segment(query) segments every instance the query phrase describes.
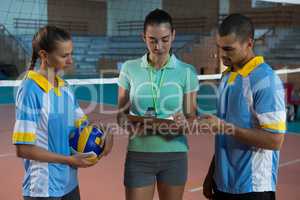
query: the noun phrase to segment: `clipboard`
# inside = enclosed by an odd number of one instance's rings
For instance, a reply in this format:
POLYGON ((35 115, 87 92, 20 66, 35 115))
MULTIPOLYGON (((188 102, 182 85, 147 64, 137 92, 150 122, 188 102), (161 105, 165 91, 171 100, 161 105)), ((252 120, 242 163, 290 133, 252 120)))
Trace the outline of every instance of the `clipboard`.
POLYGON ((178 132, 182 132, 183 131, 182 127, 178 126, 174 120, 169 119, 165 119, 152 117, 148 117, 132 115, 127 115, 127 121, 134 124, 139 123, 142 125, 146 126, 146 129, 149 130, 159 130, 164 132, 164 134, 166 134, 170 133, 173 135, 178 135, 178 132))
POLYGON ((132 123, 138 123, 145 124, 143 123, 156 124, 167 124, 169 125, 174 124, 174 125, 176 124, 174 120, 169 119, 165 119, 152 117, 148 117, 132 115, 128 114, 130 115, 127 115, 127 120, 132 123))

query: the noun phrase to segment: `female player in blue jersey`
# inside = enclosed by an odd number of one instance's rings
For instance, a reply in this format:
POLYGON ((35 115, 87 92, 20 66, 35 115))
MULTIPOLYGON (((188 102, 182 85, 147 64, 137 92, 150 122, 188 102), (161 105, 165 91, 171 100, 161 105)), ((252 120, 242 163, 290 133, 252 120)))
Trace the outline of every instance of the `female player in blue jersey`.
MULTIPOLYGON (((122 68, 119 79, 119 107, 122 112, 117 116, 121 125, 128 113, 139 116, 151 115, 160 118, 168 118, 178 112, 183 113, 188 117, 194 116, 196 111, 195 107, 196 95, 198 84, 197 76, 194 67, 179 60, 171 51, 171 47, 175 37, 175 31, 173 25, 171 16, 163 10, 156 9, 148 14, 144 23, 144 40, 147 46, 148 52, 143 57, 125 62, 122 68)), ((159 196, 161 200, 182 200, 184 189, 187 178, 187 150, 188 152, 187 138, 181 133, 173 139, 154 130, 155 134, 151 131, 141 130, 133 132, 133 134, 129 142, 125 168, 124 184, 126 188, 126 200, 152 200, 153 198, 155 187, 157 185, 159 196), (135 138, 134 134, 138 134, 135 138)))
MULTIPOLYGON (((23 186, 23 195, 25 200, 38 199, 73 200, 79 200, 80 196, 77 177, 77 168, 89 167, 95 164, 82 155, 71 155, 69 144, 69 135, 75 128, 88 119, 79 106, 72 92, 65 81, 58 76, 59 72, 72 65, 72 54, 73 46, 70 34, 62 29, 52 26, 47 26, 40 29, 35 35, 32 42, 32 58, 30 68, 20 86, 16 96, 16 119, 13 136, 13 143, 16 147, 17 156, 24 159, 25 174, 23 186), (37 59, 41 60, 39 69, 34 70, 37 59)), ((111 146, 109 143, 103 153, 106 154, 110 151, 111 146)))

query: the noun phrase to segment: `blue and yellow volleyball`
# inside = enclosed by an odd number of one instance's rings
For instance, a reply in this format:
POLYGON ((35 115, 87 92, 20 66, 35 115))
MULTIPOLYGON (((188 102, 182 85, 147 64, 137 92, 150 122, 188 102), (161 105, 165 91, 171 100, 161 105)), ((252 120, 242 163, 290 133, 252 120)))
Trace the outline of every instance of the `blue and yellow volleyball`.
POLYGON ((96 127, 91 125, 87 125, 87 126, 76 128, 75 131, 70 134, 70 138, 69 140, 70 146, 73 152, 80 153, 92 153, 97 157, 99 157, 103 151, 105 142, 105 135, 103 131, 96 127))

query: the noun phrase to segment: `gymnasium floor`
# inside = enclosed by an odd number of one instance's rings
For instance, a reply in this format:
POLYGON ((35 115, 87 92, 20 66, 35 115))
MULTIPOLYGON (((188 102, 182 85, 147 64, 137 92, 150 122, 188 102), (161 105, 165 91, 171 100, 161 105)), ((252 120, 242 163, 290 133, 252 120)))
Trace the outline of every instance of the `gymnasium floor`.
MULTIPOLYGON (((115 134, 115 141, 113 151, 109 156, 104 158, 96 165, 90 168, 79 170, 79 175, 82 200, 95 200, 99 199, 120 200, 124 200, 124 190, 122 182, 123 178, 123 168, 128 138, 126 134, 122 133, 115 134)), ((11 135, 14 123, 14 104, 2 104, 0 107, 0 174, 1 181, 0 194, 0 200, 21 200, 21 187, 23 175, 23 167, 22 160, 16 157, 14 147, 11 143, 11 135)), ((286 135, 286 139, 281 152, 281 156, 278 187, 277 200, 300 200, 300 135, 291 133, 286 135)), ((184 200, 204 200, 202 193, 202 183, 206 173, 213 151, 213 137, 206 135, 201 135, 197 136, 189 136, 190 151, 189 152, 189 175, 184 196, 184 200)), ((105 123, 115 121, 115 116, 102 114, 99 114, 99 105, 90 115, 91 120, 99 120, 105 123)), ((101 106, 108 110, 113 110, 113 106, 101 106)), ((154 198, 158 200, 157 193, 154 198)), ((87 105, 83 102, 82 107, 87 105)))

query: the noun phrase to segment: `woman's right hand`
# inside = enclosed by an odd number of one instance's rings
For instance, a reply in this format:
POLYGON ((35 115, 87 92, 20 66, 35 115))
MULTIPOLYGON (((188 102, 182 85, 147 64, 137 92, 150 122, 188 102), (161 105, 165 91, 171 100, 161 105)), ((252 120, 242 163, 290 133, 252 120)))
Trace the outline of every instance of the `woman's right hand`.
POLYGON ((73 167, 78 168, 86 168, 94 165, 98 162, 98 158, 93 155, 83 154, 76 154, 69 157, 69 162, 67 163, 73 167))
POLYGON ((136 136, 145 136, 145 132, 144 127, 142 123, 134 123, 134 124, 128 121, 128 118, 126 114, 121 112, 117 114, 117 121, 120 127, 127 131, 128 132, 130 137, 132 138, 136 136))

